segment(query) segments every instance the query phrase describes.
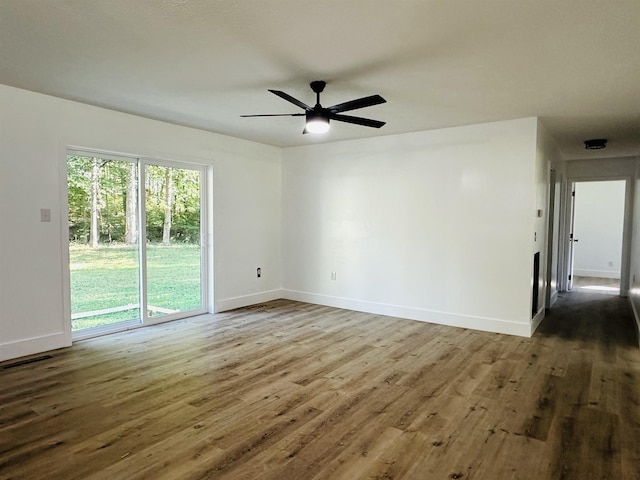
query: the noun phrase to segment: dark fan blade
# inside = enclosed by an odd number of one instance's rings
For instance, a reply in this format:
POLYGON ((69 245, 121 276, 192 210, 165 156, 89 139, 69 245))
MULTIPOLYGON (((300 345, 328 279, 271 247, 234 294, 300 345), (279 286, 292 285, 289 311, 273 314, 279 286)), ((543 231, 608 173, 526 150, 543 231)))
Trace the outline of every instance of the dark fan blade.
POLYGON ((296 113, 292 114, 264 114, 244 115, 240 115, 240 117, 265 117, 286 116, 305 116, 305 114, 303 113, 296 113))
POLYGON ((382 127, 386 122, 379 121, 365 118, 346 115, 336 114, 330 113, 329 117, 330 119, 344 122, 349 123, 376 128, 382 127))
POLYGON ((312 110, 312 108, 300 101, 284 92, 278 90, 274 90, 270 89, 268 91, 286 100, 303 109, 308 111, 312 110))
POLYGON ((385 99, 379 95, 374 95, 365 97, 358 99, 335 105, 327 108, 331 113, 338 113, 362 108, 379 104, 386 103, 385 99))

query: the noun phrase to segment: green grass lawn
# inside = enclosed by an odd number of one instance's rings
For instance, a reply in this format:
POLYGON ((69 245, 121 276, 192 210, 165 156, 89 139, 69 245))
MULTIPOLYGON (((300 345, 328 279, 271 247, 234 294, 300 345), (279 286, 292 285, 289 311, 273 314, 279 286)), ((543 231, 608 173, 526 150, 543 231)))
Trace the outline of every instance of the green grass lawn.
MULTIPOLYGON (((72 315, 87 312, 112 308, 139 303, 138 255, 137 247, 119 245, 94 248, 72 245, 70 249, 71 303, 72 315)), ((170 246, 154 245, 147 245, 147 264, 148 306, 183 311, 201 307, 200 286, 200 247, 196 245, 179 244, 170 246)), ((139 308, 129 310, 72 320, 72 330, 77 330, 110 324, 122 321, 140 318, 139 308)), ((163 313, 151 312, 156 316, 163 313)))

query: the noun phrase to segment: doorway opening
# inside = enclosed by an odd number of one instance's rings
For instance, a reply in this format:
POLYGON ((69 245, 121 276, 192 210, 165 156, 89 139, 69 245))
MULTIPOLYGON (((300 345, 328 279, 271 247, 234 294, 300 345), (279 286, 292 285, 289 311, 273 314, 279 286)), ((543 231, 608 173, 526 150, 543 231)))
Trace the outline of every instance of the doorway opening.
POLYGON ((72 335, 74 339, 195 315, 206 311, 206 254, 203 240, 204 168, 197 166, 121 157, 103 154, 69 151, 67 157, 67 169, 69 220, 69 267, 72 335))
POLYGON ((617 295, 621 294, 622 260, 626 182, 622 180, 610 180, 606 181, 581 181, 572 183, 572 202, 570 220, 569 247, 568 290, 617 295))

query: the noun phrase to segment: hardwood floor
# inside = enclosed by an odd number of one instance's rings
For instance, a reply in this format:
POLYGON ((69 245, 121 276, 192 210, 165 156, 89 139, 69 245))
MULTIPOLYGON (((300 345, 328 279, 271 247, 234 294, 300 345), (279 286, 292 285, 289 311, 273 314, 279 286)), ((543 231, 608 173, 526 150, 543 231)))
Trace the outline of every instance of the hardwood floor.
POLYGON ((370 479, 640 479, 640 356, 627 301, 620 297, 573 292, 561 297, 532 339, 472 331, 288 301, 275 301, 210 317, 181 321, 80 342, 29 364, 0 364, 0 479, 370 479))
POLYGON ((597 277, 574 276, 573 289, 579 291, 586 291, 592 293, 596 293, 614 295, 620 295, 620 279, 616 279, 597 277))

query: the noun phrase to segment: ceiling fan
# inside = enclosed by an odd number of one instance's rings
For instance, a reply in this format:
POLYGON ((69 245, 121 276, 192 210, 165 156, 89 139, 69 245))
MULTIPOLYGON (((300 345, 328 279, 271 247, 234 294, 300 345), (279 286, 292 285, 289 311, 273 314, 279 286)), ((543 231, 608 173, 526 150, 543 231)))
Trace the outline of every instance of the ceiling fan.
POLYGON ((260 117, 283 116, 306 116, 306 122, 303 133, 326 133, 329 129, 329 121, 333 120, 376 128, 381 128, 386 122, 365 118, 341 114, 344 112, 367 107, 379 104, 386 103, 385 99, 379 95, 373 95, 335 105, 325 108, 320 103, 320 94, 324 89, 326 85, 326 81, 314 81, 309 84, 311 88, 316 94, 316 104, 313 108, 306 104, 282 91, 269 89, 268 91, 301 108, 305 111, 304 113, 282 114, 271 114, 241 115, 241 117, 260 117))

